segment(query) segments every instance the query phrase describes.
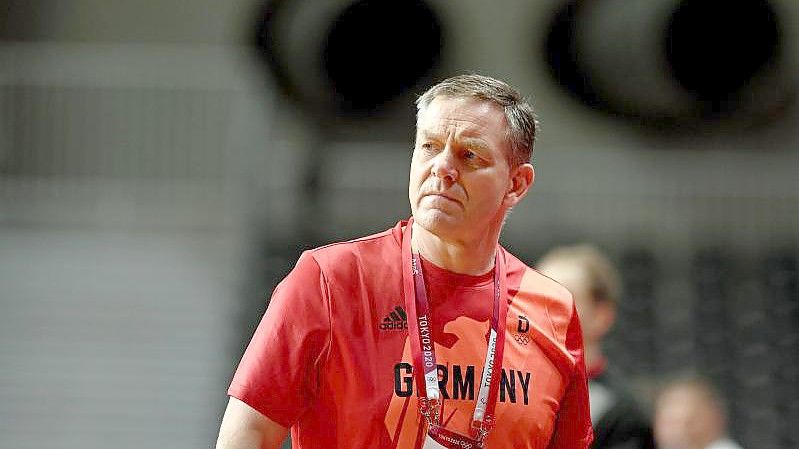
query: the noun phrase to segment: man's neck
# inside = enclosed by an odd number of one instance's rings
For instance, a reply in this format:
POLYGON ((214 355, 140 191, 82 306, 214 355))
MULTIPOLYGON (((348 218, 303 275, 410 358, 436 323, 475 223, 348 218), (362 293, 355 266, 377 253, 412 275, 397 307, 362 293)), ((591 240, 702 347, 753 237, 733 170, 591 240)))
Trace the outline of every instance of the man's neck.
POLYGON ((494 267, 495 255, 498 240, 499 232, 490 232, 482 238, 467 240, 444 239, 414 223, 413 228, 413 242, 414 250, 419 252, 428 261, 439 267, 455 273, 473 275, 480 275, 489 271, 494 267))
POLYGON ((591 344, 586 342, 584 349, 584 358, 587 371, 588 372, 596 375, 605 370, 606 359, 599 344, 595 343, 591 344))

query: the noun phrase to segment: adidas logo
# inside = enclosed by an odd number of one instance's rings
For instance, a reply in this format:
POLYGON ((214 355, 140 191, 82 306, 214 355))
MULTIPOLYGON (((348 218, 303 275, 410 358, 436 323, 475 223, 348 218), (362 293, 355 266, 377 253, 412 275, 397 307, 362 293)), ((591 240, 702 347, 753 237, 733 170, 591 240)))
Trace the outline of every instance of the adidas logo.
POLYGON ((408 325, 406 313, 402 307, 397 306, 382 321, 378 327, 382 330, 402 330, 407 329, 408 325))

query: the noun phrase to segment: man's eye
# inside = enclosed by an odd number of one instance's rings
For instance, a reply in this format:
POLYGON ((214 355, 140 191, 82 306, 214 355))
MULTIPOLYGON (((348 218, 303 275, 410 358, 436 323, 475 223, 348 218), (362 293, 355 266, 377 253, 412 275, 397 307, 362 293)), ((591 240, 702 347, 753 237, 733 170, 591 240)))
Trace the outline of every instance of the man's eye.
POLYGON ((476 152, 468 151, 468 150, 463 153, 463 157, 468 160, 472 160, 477 158, 476 152))

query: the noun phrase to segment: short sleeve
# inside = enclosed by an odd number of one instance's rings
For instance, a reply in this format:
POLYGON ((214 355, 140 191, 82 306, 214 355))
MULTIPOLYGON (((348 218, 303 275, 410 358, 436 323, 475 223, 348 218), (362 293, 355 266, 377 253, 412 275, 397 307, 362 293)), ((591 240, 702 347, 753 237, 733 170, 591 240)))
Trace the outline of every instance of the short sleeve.
POLYGON ((570 382, 561 401, 553 434, 548 449, 583 449, 589 447, 593 439, 593 434, 591 422, 587 378, 585 366, 582 333, 576 309, 573 308, 572 315, 567 331, 566 340, 567 349, 575 361, 570 382))
POLYGON ((319 372, 329 346, 330 324, 328 292, 325 279, 317 263, 309 252, 304 252, 292 271, 275 289, 268 307, 239 364, 228 390, 228 394, 244 402, 284 427, 291 427, 298 419, 316 400, 319 389, 319 372))

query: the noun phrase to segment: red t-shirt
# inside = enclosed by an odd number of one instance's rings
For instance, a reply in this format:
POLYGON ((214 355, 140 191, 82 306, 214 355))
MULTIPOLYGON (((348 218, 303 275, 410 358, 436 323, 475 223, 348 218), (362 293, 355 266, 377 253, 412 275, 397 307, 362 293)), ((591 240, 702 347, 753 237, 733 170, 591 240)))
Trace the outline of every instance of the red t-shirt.
MULTIPOLYGON (((419 448, 424 434, 418 409, 403 293, 401 249, 403 221, 389 231, 353 241, 334 244, 303 253, 293 271, 276 287, 269 306, 236 371, 228 392, 286 428, 290 426, 294 448, 419 448)), ((501 380, 496 411, 496 426, 485 441, 488 448, 587 449, 592 436, 580 325, 570 293, 559 284, 533 270, 503 249, 506 264, 509 308, 501 380)), ((443 404, 442 421, 448 429, 468 435, 484 361, 493 303, 493 273, 478 276, 454 274, 423 261, 423 271, 427 286, 443 404)))

